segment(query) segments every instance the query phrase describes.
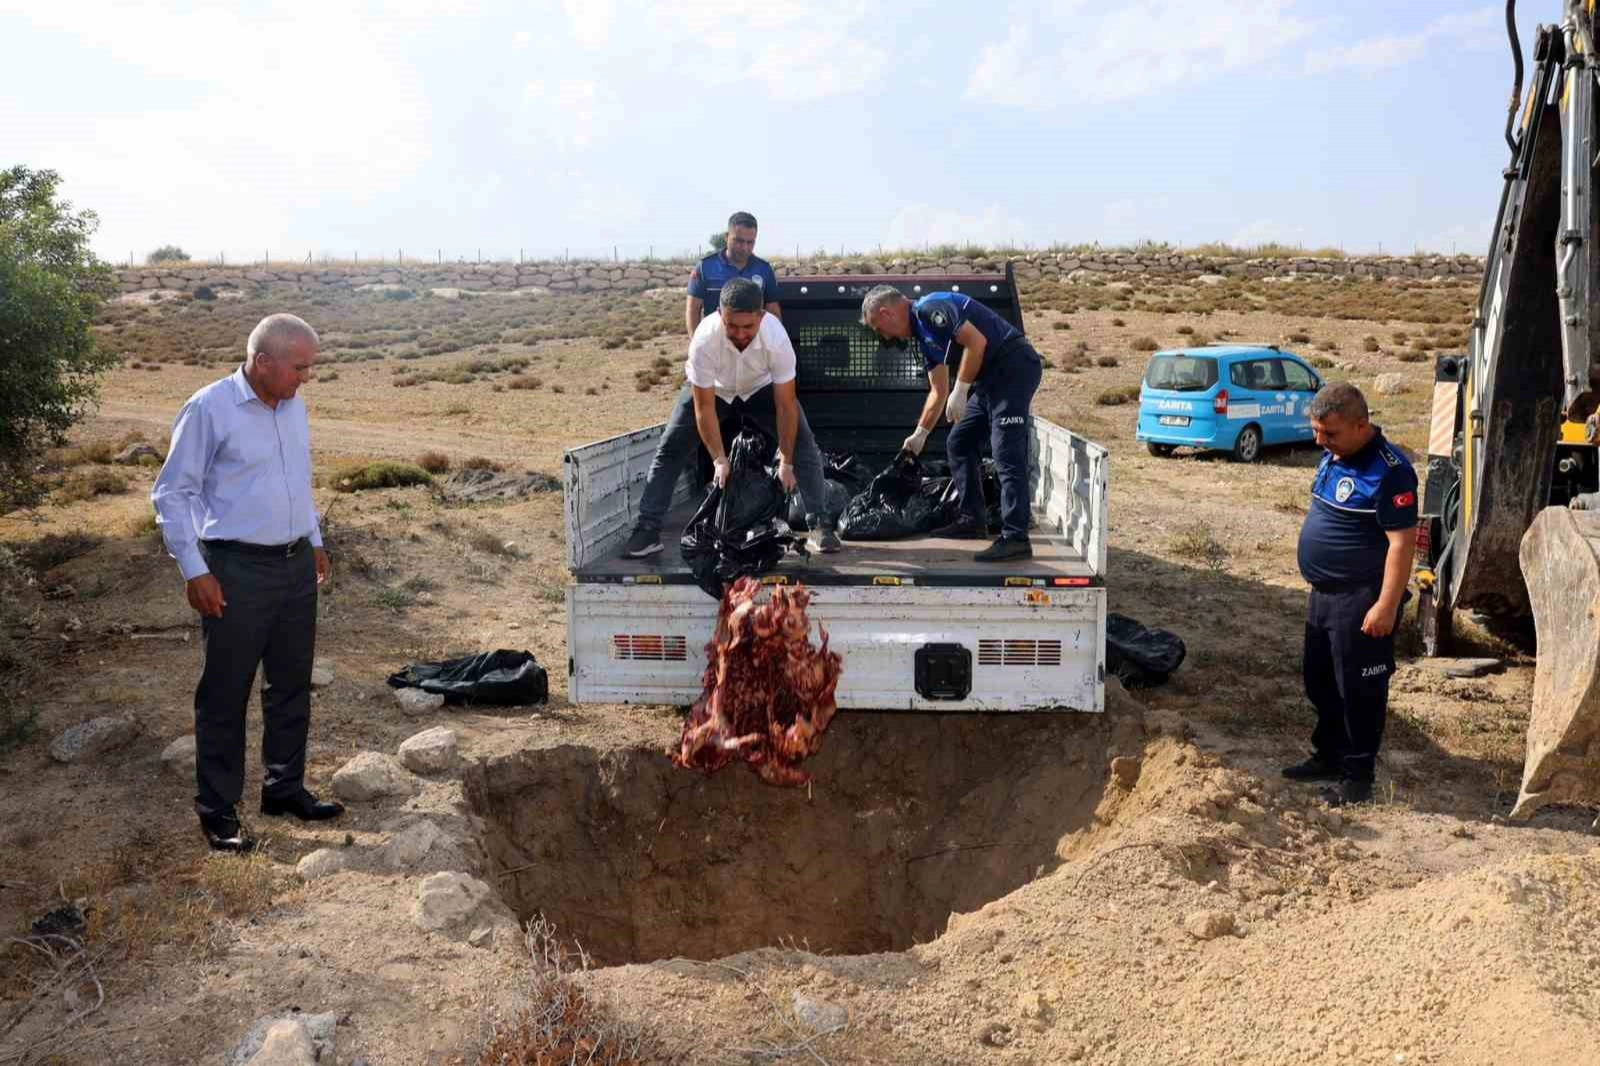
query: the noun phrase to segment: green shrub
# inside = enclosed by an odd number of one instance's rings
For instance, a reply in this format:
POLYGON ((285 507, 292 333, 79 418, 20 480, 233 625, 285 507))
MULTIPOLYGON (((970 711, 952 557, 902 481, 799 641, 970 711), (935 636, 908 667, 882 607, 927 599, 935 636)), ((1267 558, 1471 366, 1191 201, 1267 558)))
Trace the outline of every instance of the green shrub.
POLYGON ((385 460, 344 468, 334 475, 333 486, 338 492, 353 492, 374 489, 401 487, 432 483, 432 476, 422 467, 412 463, 385 460))

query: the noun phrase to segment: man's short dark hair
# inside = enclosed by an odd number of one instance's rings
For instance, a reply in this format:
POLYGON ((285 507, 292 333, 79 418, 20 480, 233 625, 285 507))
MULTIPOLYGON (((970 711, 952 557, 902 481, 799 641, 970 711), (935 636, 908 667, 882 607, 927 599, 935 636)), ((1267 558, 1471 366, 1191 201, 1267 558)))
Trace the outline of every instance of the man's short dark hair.
POLYGON ((762 287, 747 278, 737 277, 726 281, 719 292, 719 311, 726 313, 745 313, 763 310, 764 303, 762 287))
POLYGON ((744 211, 738 211, 731 215, 728 221, 728 228, 731 230, 735 228, 746 227, 753 229, 758 229, 757 221, 754 215, 744 211))
POLYGON ((1331 414, 1337 414, 1352 421, 1358 421, 1369 417, 1369 409, 1364 396, 1358 387, 1348 382, 1335 382, 1324 386, 1314 397, 1309 407, 1308 416, 1320 422, 1331 414))

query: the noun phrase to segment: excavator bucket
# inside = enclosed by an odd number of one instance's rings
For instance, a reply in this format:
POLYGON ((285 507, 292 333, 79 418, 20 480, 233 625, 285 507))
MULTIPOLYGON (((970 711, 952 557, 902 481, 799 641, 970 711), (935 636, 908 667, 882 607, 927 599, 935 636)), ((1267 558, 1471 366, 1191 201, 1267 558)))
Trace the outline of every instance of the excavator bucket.
POLYGON ((1538 653, 1522 788, 1511 818, 1524 820, 1545 804, 1562 803, 1600 806, 1600 514, 1551 506, 1537 516, 1520 543, 1520 562, 1535 619, 1538 653))

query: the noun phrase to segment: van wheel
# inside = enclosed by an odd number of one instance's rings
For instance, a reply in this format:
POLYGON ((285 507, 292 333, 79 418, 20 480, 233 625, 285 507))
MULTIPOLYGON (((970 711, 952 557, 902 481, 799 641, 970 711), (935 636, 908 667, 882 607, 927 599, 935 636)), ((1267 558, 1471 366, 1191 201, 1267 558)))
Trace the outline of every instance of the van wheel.
POLYGON ((1167 444, 1151 442, 1147 442, 1147 449, 1150 455, 1159 458, 1163 458, 1170 457, 1174 452, 1175 446, 1171 444, 1167 444))
POLYGON ((1260 456, 1262 441, 1262 435, 1259 427, 1253 424, 1247 426, 1242 429, 1233 447, 1231 455, 1234 461, 1244 463, 1254 463, 1260 456))

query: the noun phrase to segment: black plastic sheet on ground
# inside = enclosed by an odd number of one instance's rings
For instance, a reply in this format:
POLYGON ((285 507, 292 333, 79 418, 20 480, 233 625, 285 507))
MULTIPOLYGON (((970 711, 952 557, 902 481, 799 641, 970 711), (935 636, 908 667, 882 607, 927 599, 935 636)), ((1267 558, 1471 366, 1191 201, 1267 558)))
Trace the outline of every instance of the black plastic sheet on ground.
POLYGON ((797 539, 781 519, 787 497, 767 461, 771 449, 770 442, 763 435, 742 430, 734 439, 729 452, 730 472, 725 489, 711 485, 698 510, 685 528, 680 543, 681 554, 702 590, 721 600, 724 584, 742 576, 758 575, 773 569, 791 547, 800 550, 797 539))
POLYGON ((1108 671, 1118 677, 1127 688, 1149 687, 1162 684, 1179 668, 1186 655, 1185 643, 1175 634, 1166 630, 1149 628, 1128 616, 1108 612, 1106 662, 1108 671))
POLYGON ((417 687, 427 692, 443 695, 447 701, 503 705, 519 705, 544 702, 548 699, 548 680, 546 671, 529 652, 503 649, 440 662, 411 664, 388 678, 388 683, 395 688, 417 687))

